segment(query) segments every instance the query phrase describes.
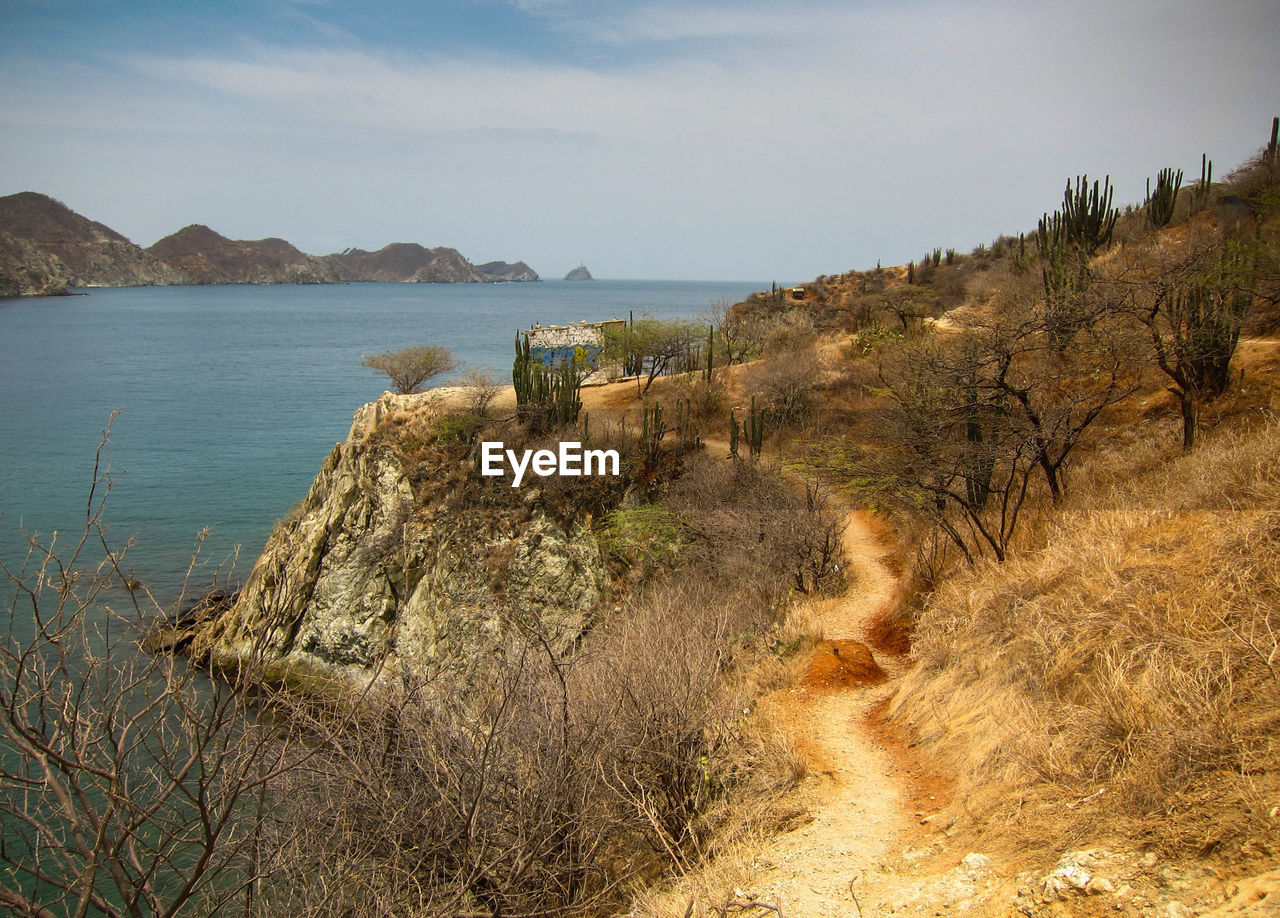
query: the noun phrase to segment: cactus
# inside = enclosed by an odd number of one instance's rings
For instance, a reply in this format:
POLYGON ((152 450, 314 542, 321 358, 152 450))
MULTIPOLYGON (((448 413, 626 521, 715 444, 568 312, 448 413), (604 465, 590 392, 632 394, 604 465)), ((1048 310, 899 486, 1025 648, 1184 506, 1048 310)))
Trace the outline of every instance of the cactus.
POLYGON ((945 254, 946 264, 950 266, 954 265, 956 257, 956 250, 953 248, 946 248, 945 254))
POLYGON ((738 458, 739 452, 740 425, 735 414, 735 410, 731 408, 729 423, 729 455, 733 458, 738 458))
POLYGON ((662 417, 662 409, 659 403, 652 406, 644 405, 642 412, 641 450, 646 464, 650 469, 656 466, 661 454, 661 442, 666 433, 667 429, 662 417))
POLYGON ((1205 208, 1208 202, 1210 189, 1212 184, 1213 162, 1207 158, 1207 152, 1202 157, 1202 167, 1200 180, 1193 196, 1193 210, 1199 211, 1205 208))
POLYGON ((527 335, 516 339, 516 353, 512 374, 518 413, 522 420, 537 430, 556 428, 575 423, 582 407, 581 393, 580 359, 578 355, 556 370, 548 369, 532 358, 528 339, 527 335))
POLYGON ((907 268, 907 280, 908 284, 914 284, 915 274, 915 261, 909 261, 907 268))
POLYGON ((762 450, 765 421, 763 410, 757 411, 755 398, 753 395, 749 418, 743 423, 743 430, 747 438, 749 453, 753 459, 759 459, 762 450))
POLYGON ((703 444, 701 433, 692 406, 691 400, 687 397, 677 403, 676 429, 677 437, 677 450, 681 455, 701 448, 703 444))
POLYGON ((517 333, 515 344, 516 357, 513 366, 513 383, 518 407, 527 404, 531 396, 533 371, 530 356, 528 336, 523 335, 523 345, 521 335, 517 333))
POLYGON ((938 267, 941 261, 942 255, 942 248, 935 248, 932 253, 932 263, 934 267, 938 267))
POLYGON ((1082 249, 1087 256, 1091 256, 1110 242, 1119 211, 1111 205, 1114 192, 1107 176, 1101 185, 1095 180, 1090 190, 1088 183, 1088 177, 1077 176, 1074 191, 1069 180, 1064 193, 1064 203, 1061 213, 1060 230, 1067 245, 1082 249))
POLYGON ((1155 229, 1167 226, 1173 218, 1179 191, 1182 183, 1183 173, 1180 169, 1175 173, 1171 167, 1167 167, 1158 172, 1154 193, 1151 189, 1150 179, 1147 184, 1147 194, 1145 203, 1148 210, 1148 218, 1155 229))
POLYGON ((713 381, 714 355, 714 326, 711 325, 708 332, 706 366, 704 380, 709 384, 713 381))

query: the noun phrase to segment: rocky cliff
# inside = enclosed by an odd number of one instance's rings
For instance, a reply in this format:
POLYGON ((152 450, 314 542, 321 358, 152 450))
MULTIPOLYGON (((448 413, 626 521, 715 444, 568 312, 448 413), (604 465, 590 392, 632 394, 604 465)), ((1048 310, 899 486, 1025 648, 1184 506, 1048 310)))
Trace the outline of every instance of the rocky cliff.
POLYGON ((120 234, 100 223, 88 220, 52 198, 31 191, 0 197, 0 295, 44 294, 61 292, 70 286, 131 286, 180 283, 183 279, 179 272, 150 255, 120 234))
POLYGON ((569 272, 564 279, 567 281, 588 281, 595 280, 585 265, 581 264, 569 272))
POLYGON ((432 424, 432 393, 410 396, 387 395, 357 412, 348 440, 333 448, 304 501, 273 533, 233 607, 201 628, 191 649, 222 663, 259 652, 269 661, 352 674, 385 661, 393 668, 403 661, 432 661, 477 645, 513 626, 536 627, 552 644, 565 645, 583 634, 609 583, 602 555, 587 522, 558 520, 515 494, 500 502, 452 499, 445 478, 461 475, 458 459, 435 457, 438 467, 406 454, 404 441, 415 440, 432 424))

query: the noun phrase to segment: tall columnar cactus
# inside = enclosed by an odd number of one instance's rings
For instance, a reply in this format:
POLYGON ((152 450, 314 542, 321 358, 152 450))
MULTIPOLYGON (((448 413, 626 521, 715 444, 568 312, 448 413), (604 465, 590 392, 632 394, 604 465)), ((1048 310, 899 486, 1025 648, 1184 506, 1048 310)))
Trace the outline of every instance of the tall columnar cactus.
POLYGON ((729 455, 733 458, 738 458, 739 454, 740 424, 736 417, 735 410, 731 408, 729 422, 729 455))
POLYGON ((743 425, 743 430, 747 438, 749 453, 753 459, 758 459, 762 451, 765 422, 763 410, 757 410, 755 397, 753 395, 750 413, 743 425))
POLYGON ((676 419, 677 451, 682 455, 700 449, 703 445, 701 432, 694 413, 691 400, 687 397, 676 403, 676 419))
POLYGON ((915 276, 915 261, 909 261, 907 268, 907 280, 908 284, 914 284, 915 276))
POLYGON ((642 412, 641 448, 646 465, 651 468, 656 465, 660 457, 662 440, 667 430, 662 414, 661 404, 644 405, 642 412))
POLYGON ((1119 212, 1112 204, 1114 191, 1107 176, 1100 185, 1097 180, 1089 188, 1087 175, 1077 176, 1074 191, 1069 180, 1064 193, 1064 203, 1062 211, 1061 230, 1065 235, 1065 241, 1068 245, 1082 249, 1086 255, 1091 256, 1110 242, 1119 212))
POLYGON ((516 339, 516 356, 513 365, 513 384, 516 396, 518 414, 524 422, 539 430, 556 428, 575 423, 582 407, 580 361, 576 356, 557 369, 548 369, 532 357, 527 335, 516 339))
POLYGON ((1213 162, 1207 158, 1206 152, 1202 156, 1202 167, 1200 180, 1193 196, 1193 208, 1198 211, 1207 206, 1212 183, 1213 169, 1213 162))
POLYGON ((517 334, 515 341, 515 360, 513 366, 513 384, 515 391, 517 406, 522 406, 528 403, 532 394, 533 380, 533 367, 530 355, 530 350, 528 336, 517 334))
POLYGON ((1183 173, 1180 169, 1175 173, 1171 167, 1166 167, 1158 173, 1154 192, 1148 179, 1146 204, 1148 212, 1148 219, 1155 228, 1162 228, 1168 225, 1173 217, 1180 188, 1182 183, 1183 173))
POLYGON ((705 380, 709 385, 713 380, 714 356, 714 326, 710 325, 708 330, 707 351, 705 374, 705 380))
POLYGON ((1046 296, 1046 327, 1052 344, 1061 351, 1068 345, 1085 322, 1084 295, 1091 279, 1089 258, 1110 241, 1119 213, 1112 205, 1113 192, 1108 177, 1101 183, 1095 180, 1090 188, 1087 176, 1077 176, 1074 187, 1067 181, 1062 209, 1042 216, 1037 229, 1037 241, 1046 296))

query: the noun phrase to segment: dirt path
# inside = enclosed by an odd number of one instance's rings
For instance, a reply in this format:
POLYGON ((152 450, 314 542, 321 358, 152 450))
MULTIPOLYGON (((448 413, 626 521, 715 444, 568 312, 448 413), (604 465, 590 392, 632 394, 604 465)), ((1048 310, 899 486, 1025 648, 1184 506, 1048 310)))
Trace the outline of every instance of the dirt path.
POLYGON ((787 917, 857 916, 867 905, 865 885, 915 824, 906 811, 908 799, 895 757, 868 725, 872 708, 891 694, 905 662, 883 653, 874 660, 884 672, 867 666, 869 630, 877 612, 893 597, 897 581, 883 560, 886 551, 860 510, 848 516, 843 546, 852 584, 844 596, 814 604, 808 612, 824 636, 808 675, 799 685, 766 700, 769 710, 809 759, 811 778, 804 794, 812 819, 803 826, 770 841, 755 859, 760 872, 752 891, 758 900, 778 905, 787 917))

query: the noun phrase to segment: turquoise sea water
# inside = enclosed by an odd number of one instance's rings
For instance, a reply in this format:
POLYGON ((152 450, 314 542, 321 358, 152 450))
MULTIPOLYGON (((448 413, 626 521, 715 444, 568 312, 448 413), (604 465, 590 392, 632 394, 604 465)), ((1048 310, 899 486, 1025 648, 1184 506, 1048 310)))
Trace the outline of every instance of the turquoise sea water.
POLYGON ((551 281, 534 284, 472 285, 360 284, 329 286, 243 286, 97 289, 69 298, 0 300, 0 557, 12 565, 24 551, 23 531, 76 533, 83 521, 95 450, 112 410, 121 408, 104 455, 115 481, 105 514, 115 544, 136 537, 128 563, 162 600, 174 594, 201 531, 210 529, 203 557, 221 563, 240 545, 239 573, 246 575, 274 523, 302 498, 332 445, 346 437, 354 410, 384 392, 386 379, 359 365, 362 355, 417 344, 447 345, 464 363, 509 377, 514 335, 536 322, 549 324, 646 314, 665 317, 703 315, 715 299, 738 300, 768 284, 747 282, 551 281))

